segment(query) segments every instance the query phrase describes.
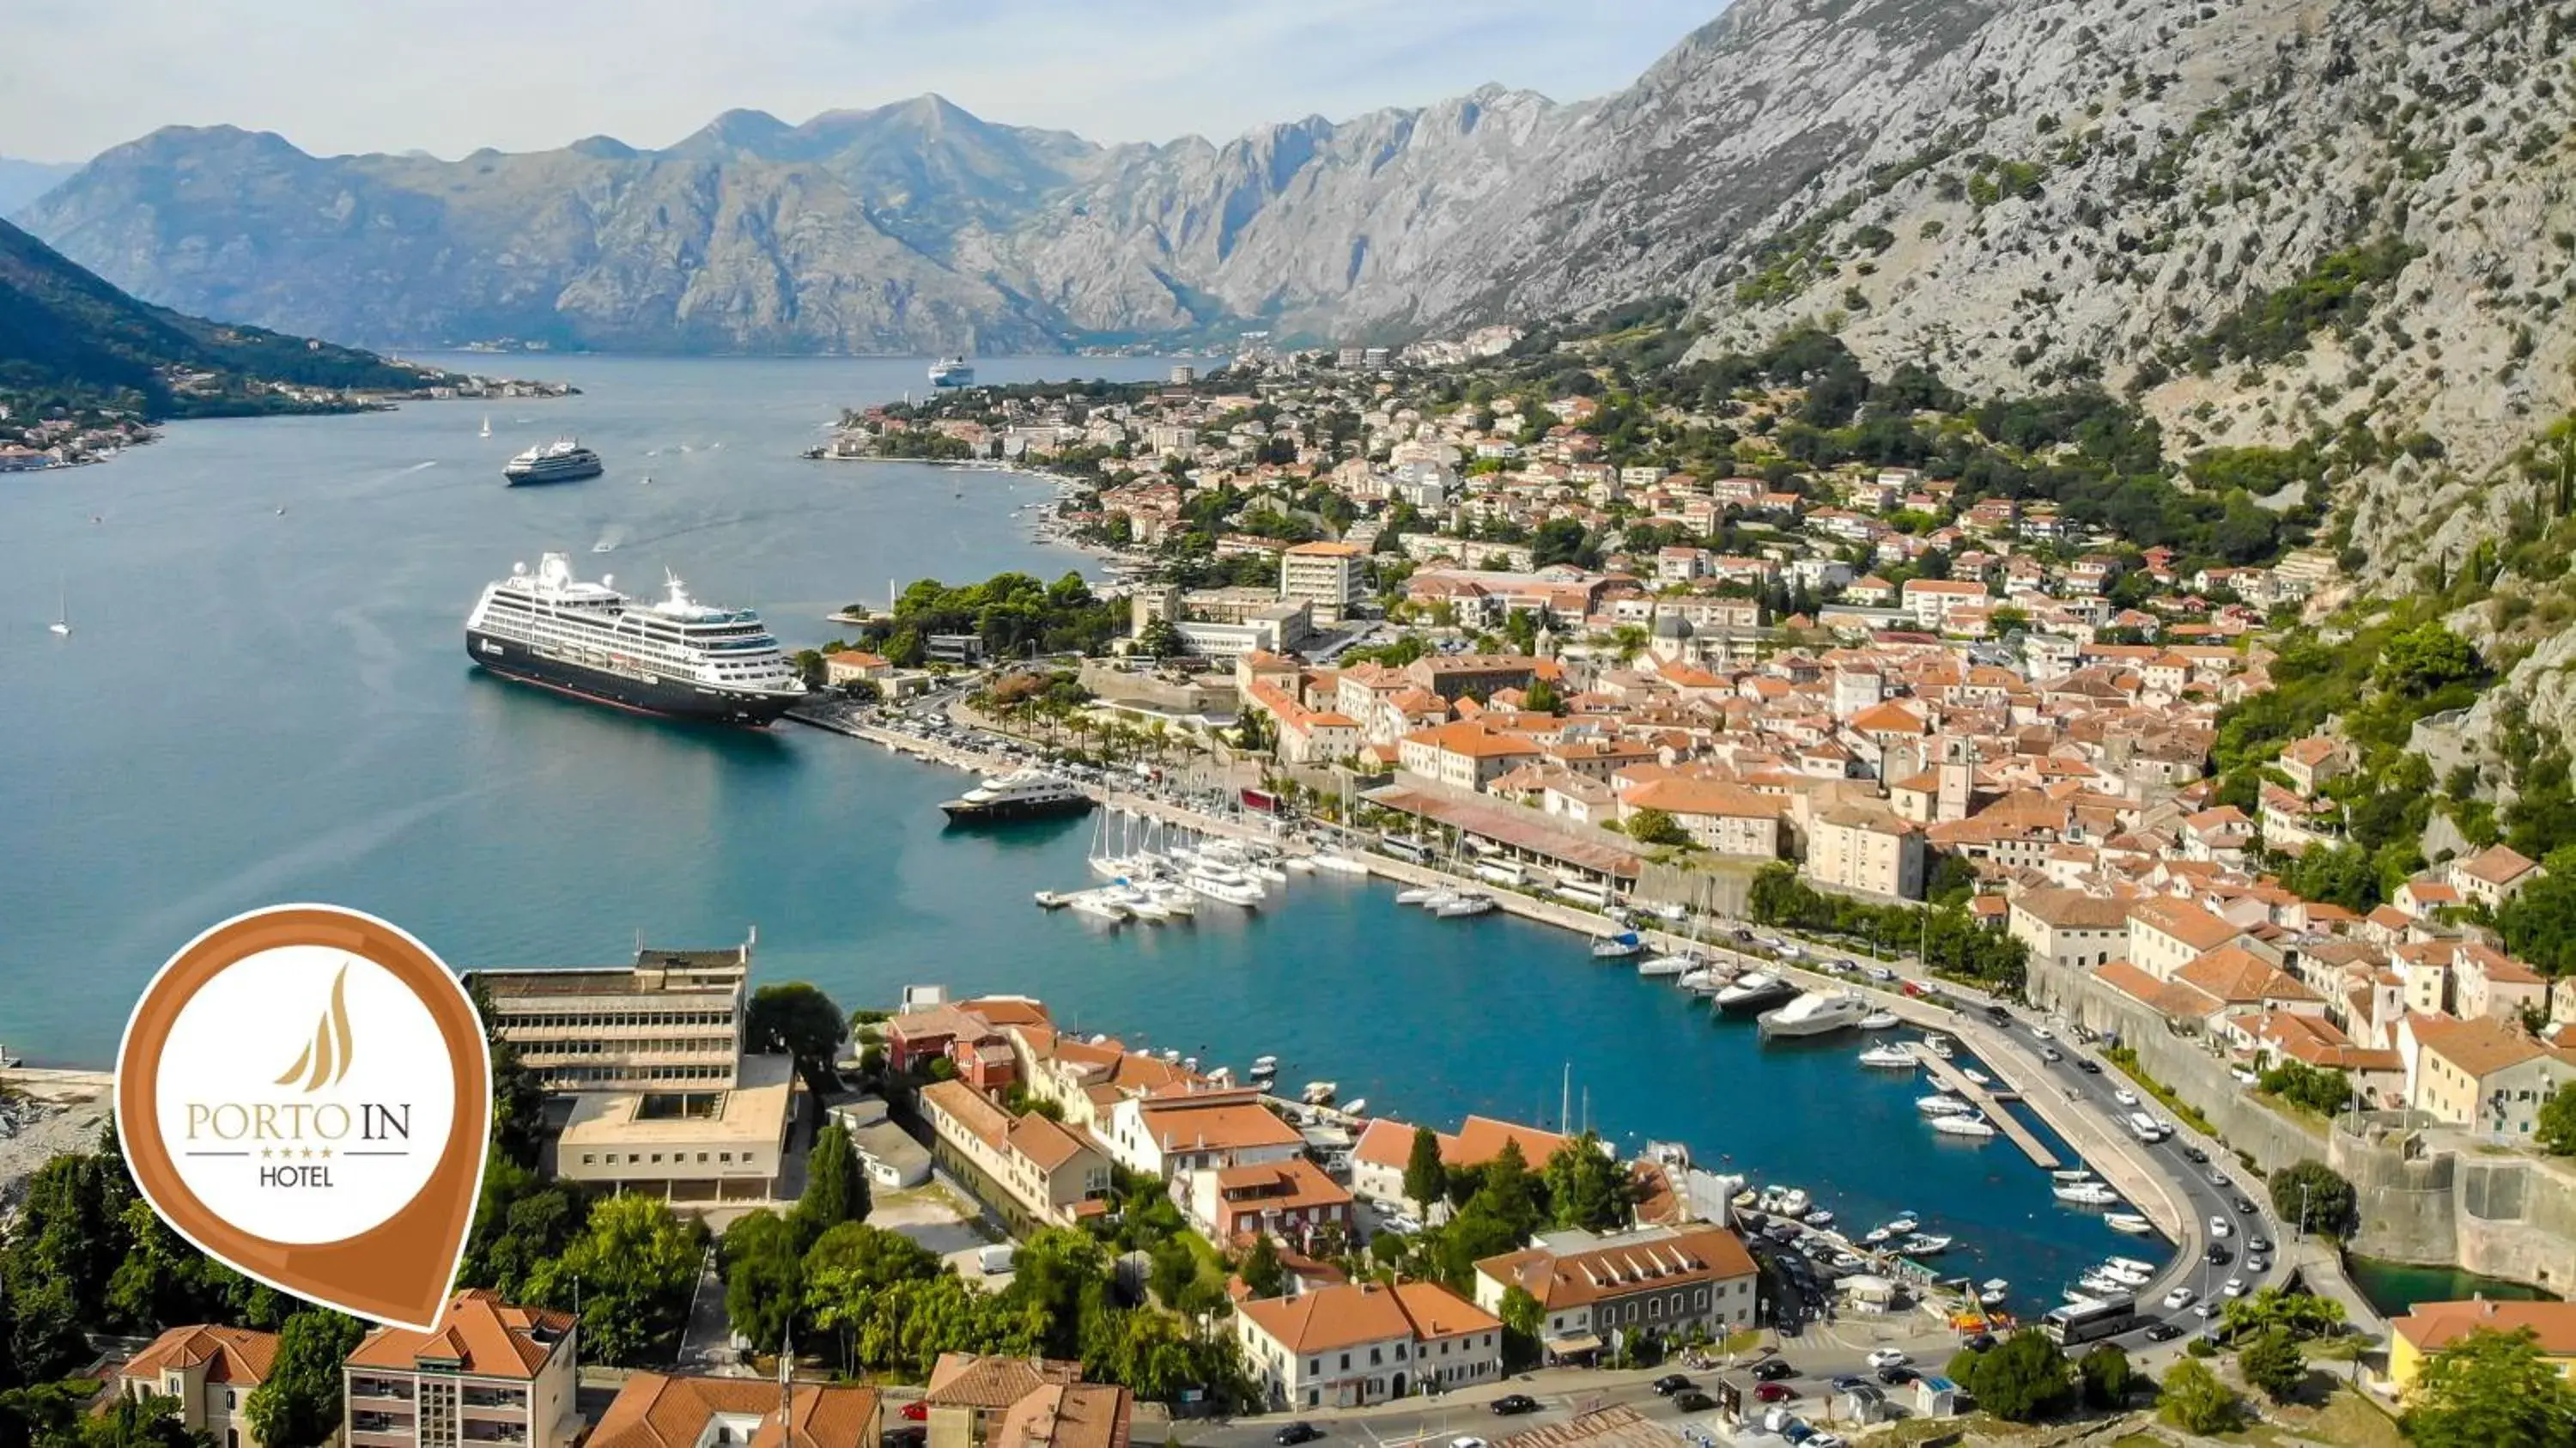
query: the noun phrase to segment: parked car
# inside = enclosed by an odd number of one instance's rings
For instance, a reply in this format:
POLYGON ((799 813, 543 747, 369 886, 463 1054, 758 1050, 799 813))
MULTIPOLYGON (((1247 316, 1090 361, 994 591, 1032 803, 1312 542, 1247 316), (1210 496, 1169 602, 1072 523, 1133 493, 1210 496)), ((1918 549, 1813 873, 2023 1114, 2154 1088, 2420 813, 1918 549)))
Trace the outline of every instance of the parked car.
POLYGON ((1879 1369, 1876 1375, 1880 1383, 1892 1386, 1900 1386, 1916 1382, 1921 1375, 1911 1367, 1899 1365, 1879 1369))
POLYGON ((1858 1388, 1867 1386, 1869 1382, 1867 1378, 1857 1375, 1845 1374, 1831 1379, 1831 1388, 1838 1393, 1846 1393, 1858 1388))
POLYGON ((908 1421, 925 1422, 927 1417, 927 1403, 917 1400, 904 1405, 901 1412, 902 1418, 908 1421))
POLYGON ((1325 1436, 1324 1432, 1309 1422, 1299 1420, 1283 1426, 1274 1433, 1274 1442, 1287 1448, 1321 1439, 1325 1436))
POLYGON ((1679 1411, 1686 1413, 1704 1413, 1714 1411, 1716 1402, 1706 1394, 1695 1389, 1673 1395, 1673 1401, 1679 1411))
POLYGON ((1486 1440, 1470 1435, 1461 1435, 1450 1440, 1449 1448, 1487 1448, 1486 1440))
POLYGON ((2145 1328, 2144 1336, 2149 1342, 2164 1342, 2176 1339, 2183 1335, 2184 1329, 2171 1323, 2159 1321, 2145 1328))
POLYGON ((2251 1253, 2267 1253, 2273 1250, 2273 1245, 2267 1237, 2258 1234, 2248 1237, 2246 1244, 2247 1250, 2251 1253))
POLYGON ((1527 1394, 1513 1393, 1495 1399, 1490 1406, 1491 1412, 1498 1416, 1513 1416, 1537 1411, 1541 1406, 1536 1399, 1527 1394))
POLYGON ((2268 1270, 2270 1263, 2269 1258, 2259 1253, 2249 1252, 2245 1260, 2245 1267, 2248 1272, 2258 1274, 2268 1270))
POLYGON ((1797 1369, 1785 1360, 1775 1358, 1762 1361, 1751 1369, 1752 1376, 1760 1382, 1773 1382, 1796 1375, 1797 1369))
POLYGON ((1790 1401, 1797 1397, 1796 1390, 1784 1383, 1776 1381, 1759 1383, 1755 1390, 1755 1396, 1758 1401, 1766 1403, 1776 1403, 1790 1401))
POLYGON ((1882 1348, 1869 1353, 1865 1361, 1871 1368, 1885 1368, 1903 1366, 1910 1364, 1910 1357, 1902 1351, 1892 1348, 1882 1348))

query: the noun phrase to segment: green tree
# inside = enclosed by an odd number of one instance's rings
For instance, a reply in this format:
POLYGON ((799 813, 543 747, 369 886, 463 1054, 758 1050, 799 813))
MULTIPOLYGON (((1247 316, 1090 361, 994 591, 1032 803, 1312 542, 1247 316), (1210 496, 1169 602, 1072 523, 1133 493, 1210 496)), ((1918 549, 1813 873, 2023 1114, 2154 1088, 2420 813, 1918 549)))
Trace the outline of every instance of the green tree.
POLYGON ((2007 1421, 2029 1423, 2057 1415, 2072 1406, 2077 1395, 2069 1365, 2056 1344, 2037 1328, 2024 1328, 1991 1349, 1964 1353, 1952 1362, 1951 1376, 1970 1391, 1980 1408, 2007 1421))
POLYGON ((704 1228, 677 1218, 663 1201, 638 1194, 605 1199, 592 1208, 583 1231, 559 1257, 537 1264, 530 1278, 530 1291, 542 1306, 578 1309, 585 1351, 597 1361, 621 1367, 666 1361, 679 1338, 697 1279, 703 1250, 704 1228))
POLYGON ((2529 1329, 2507 1335, 2483 1328, 2468 1333, 2426 1359, 2401 1421, 2406 1437, 2420 1448, 2565 1448, 2576 1439, 2576 1389, 2541 1352, 2529 1329))
POLYGON ((1549 680, 1539 679, 1532 682, 1523 692, 1523 707, 1530 712, 1549 714, 1561 713, 1564 708, 1564 698, 1560 690, 1549 680))
POLYGON ((316 1448, 335 1440, 342 1418, 342 1363, 365 1335, 365 1326, 356 1319, 327 1309, 313 1308, 293 1313, 279 1329, 276 1352, 267 1376, 245 1402, 248 1420, 263 1448, 316 1448))
POLYGON ((75 1433, 58 1436, 47 1448, 213 1448, 215 1440, 209 1432, 185 1428, 179 1416, 179 1405, 175 1399, 155 1395, 133 1400, 118 1396, 102 1411, 82 1418, 75 1433))
POLYGON ((728 1320, 733 1332, 762 1351, 777 1350, 785 1341, 803 1299, 803 1265, 797 1228, 766 1208, 751 1211, 731 1225, 721 1238, 720 1249, 728 1320))
POLYGON ((1272 1239, 1266 1233, 1258 1236, 1244 1258, 1238 1273, 1254 1299, 1282 1296, 1287 1286, 1286 1272, 1272 1239))
POLYGON ((2086 1406, 2101 1409, 2117 1409, 2125 1405, 2136 1373, 2125 1351, 2112 1343, 2101 1343, 2086 1353, 2077 1361, 2083 1400, 2086 1406))
POLYGON ((802 981, 763 986, 752 995, 745 1023, 746 1044, 754 1053, 791 1055, 817 1091, 827 1088, 844 1031, 845 1014, 821 989, 802 981))
POLYGON ((1436 1131, 1427 1125, 1415 1128, 1403 1180, 1403 1188, 1406 1196, 1416 1204, 1417 1210, 1427 1214, 1432 1204, 1440 1200, 1446 1193, 1448 1176, 1436 1131))
POLYGON ((805 1185, 793 1211, 792 1222, 800 1249, 809 1247, 831 1229, 845 1222, 864 1220, 873 1205, 866 1177, 848 1132, 827 1117, 807 1153, 805 1185))
POLYGON ((460 1274, 462 1281, 489 1287, 513 1301, 527 1295, 527 1286, 537 1266, 562 1254, 586 1224, 591 1200, 574 1185, 544 1182, 535 1171, 497 1154, 487 1161, 479 1203, 460 1274))
POLYGON ((2168 1424, 2191 1433, 2206 1435, 2230 1431, 2240 1425, 2243 1411, 2237 1395, 2218 1379, 2205 1363, 2187 1357, 2167 1372, 2160 1388, 2158 1414, 2168 1424))
POLYGON ((1633 1199, 1628 1178, 1594 1133, 1588 1132, 1563 1144, 1550 1155, 1543 1171, 1555 1225, 1605 1233, 1628 1225, 1633 1216, 1633 1199))
POLYGON ((2240 1351, 2238 1366, 2248 1384, 2260 1390, 2275 1403, 2287 1401, 2306 1378, 2306 1365, 2304 1357, 2286 1329, 2276 1326, 2264 1330, 2240 1351))
POLYGON ((2306 1159, 2274 1173, 2269 1180, 2269 1195, 2277 1215, 2297 1229, 2339 1238, 2348 1235, 2357 1221, 2357 1196, 2352 1184, 2319 1160, 2306 1159))
POLYGON ((2436 621, 2429 621, 2391 637, 2381 650, 2374 680, 2384 689, 2413 698, 2424 698, 2454 683, 2473 682, 2483 677, 2486 671, 2474 647, 2436 621))
POLYGON ((2339 1333, 2347 1318, 2340 1301, 2304 1292, 2293 1292, 2278 1286, 2266 1286, 2247 1296, 2226 1300, 2219 1322, 2230 1340, 2239 1340, 2278 1328, 2295 1340, 2307 1340, 2339 1333))
POLYGON ((1159 618, 1149 622, 1137 636, 1137 647, 1140 652, 1157 659, 1168 659, 1182 656, 1188 651, 1186 642, 1177 626, 1169 620, 1159 618))
POLYGON ((2536 1120, 2534 1140, 2543 1151, 2555 1155, 2576 1155, 2576 1087, 2561 1086, 2543 1103, 2536 1120))
POLYGON ((1691 836, 1668 812, 1653 808, 1640 808, 1628 817, 1622 827, 1631 838, 1643 844, 1662 846, 1689 846, 1692 842, 1691 836))

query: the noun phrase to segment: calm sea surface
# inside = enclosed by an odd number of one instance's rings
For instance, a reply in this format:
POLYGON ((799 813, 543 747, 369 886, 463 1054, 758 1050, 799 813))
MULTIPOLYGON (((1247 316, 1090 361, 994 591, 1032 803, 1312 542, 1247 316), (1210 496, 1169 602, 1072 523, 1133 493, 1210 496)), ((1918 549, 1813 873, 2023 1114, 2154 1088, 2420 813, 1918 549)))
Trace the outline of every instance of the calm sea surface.
MULTIPOLYGON (((360 417, 186 424, 111 465, 0 481, 0 1042, 35 1063, 106 1065, 140 985, 193 934, 245 908, 306 899, 365 909, 404 925, 457 966, 607 964, 635 944, 727 945, 757 925, 760 979, 813 979, 846 1005, 887 1004, 910 981, 1042 995, 1068 1023, 1228 1062, 1276 1053, 1286 1083, 1329 1078, 1376 1110, 1449 1125, 1470 1110, 1552 1121, 1570 1060, 1578 1113, 1624 1144, 1679 1138, 1711 1165, 1805 1186, 1854 1225, 1910 1208, 1963 1243, 1943 1265, 2040 1298, 2104 1255, 2151 1253, 2049 1197, 2046 1179, 2004 1141, 1965 1146, 1930 1133, 1911 1105, 1923 1085, 1854 1066, 1855 1043, 1765 1049, 1749 1024, 1716 1025, 1669 987, 1589 960, 1576 937, 1497 916, 1449 922, 1396 906, 1385 888, 1306 876, 1259 916, 1207 911, 1192 925, 1105 933, 1031 905, 1032 890, 1082 884, 1087 825, 953 833, 934 808, 960 777, 814 730, 715 731, 643 719, 478 675, 465 660, 460 621, 484 583, 550 547, 649 593, 669 567, 709 601, 757 606, 792 648, 829 639, 828 610, 921 577, 972 580, 1009 568, 1053 578, 1085 560, 1031 539, 1022 507, 1052 494, 1027 478, 797 458, 840 408, 923 388, 920 361, 510 359, 517 370, 574 381, 583 397, 502 405, 440 404, 360 417), (504 489, 498 469, 512 451, 573 432, 607 457, 607 477, 553 488, 504 489), (76 630, 67 642, 47 633, 61 590, 76 630)), ((1163 374, 1154 360, 980 360, 984 380, 1163 374)))

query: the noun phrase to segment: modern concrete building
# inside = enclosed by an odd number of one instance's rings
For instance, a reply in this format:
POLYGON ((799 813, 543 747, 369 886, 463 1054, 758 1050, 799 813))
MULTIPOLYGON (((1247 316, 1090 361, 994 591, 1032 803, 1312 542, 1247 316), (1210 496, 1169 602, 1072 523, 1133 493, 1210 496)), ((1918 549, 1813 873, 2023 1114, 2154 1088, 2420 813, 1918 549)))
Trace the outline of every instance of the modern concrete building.
POLYGON ((278 1347, 275 1334, 221 1325, 192 1325, 168 1329, 117 1369, 115 1388, 119 1396, 135 1400, 157 1397, 173 1400, 177 1418, 184 1427, 210 1435, 219 1448, 262 1448, 246 1416, 246 1399, 267 1377, 278 1347))
POLYGON ((498 1036, 512 1044, 549 1091, 718 1091, 730 1088, 744 1046, 743 1023, 754 937, 737 948, 705 951, 640 948, 629 967, 504 969, 467 972, 466 980, 489 1000, 498 1036))
POLYGON ((1314 619, 1330 625, 1349 617, 1365 597, 1365 555, 1358 547, 1342 542, 1310 542, 1290 546, 1281 555, 1280 596, 1312 603, 1314 619))
POLYGON ((731 1070, 732 1084, 720 1091, 686 1093, 584 1092, 574 1096, 571 1113, 554 1144, 554 1172, 562 1180, 663 1196, 679 1207, 768 1201, 780 1196, 779 1182, 803 1085, 792 1057, 746 1056, 731 1070))
POLYGON ((506 1305, 489 1290, 471 1289, 451 1297, 432 1332, 382 1326, 370 1332, 344 1362, 344 1426, 348 1448, 464 1448, 468 1445, 506 1445, 510 1448, 570 1448, 584 1426, 575 1399, 578 1330, 570 1313, 506 1305))

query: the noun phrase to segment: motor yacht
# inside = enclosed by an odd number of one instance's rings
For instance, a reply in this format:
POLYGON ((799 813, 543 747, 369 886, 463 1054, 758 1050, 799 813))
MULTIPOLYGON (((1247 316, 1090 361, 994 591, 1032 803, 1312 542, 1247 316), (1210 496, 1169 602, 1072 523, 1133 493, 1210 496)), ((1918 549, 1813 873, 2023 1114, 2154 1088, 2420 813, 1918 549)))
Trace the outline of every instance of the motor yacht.
POLYGON ((1487 895, 1469 892, 1457 894, 1449 901, 1432 906, 1432 913, 1442 918, 1468 918, 1487 913, 1497 908, 1495 900, 1487 895))
POLYGON ((1917 1068, 1918 1062, 1911 1052, 1891 1044, 1865 1048, 1857 1055, 1859 1064, 1868 1068, 1912 1071, 1917 1068))
POLYGON ((1679 977, 1698 967, 1700 963, 1688 955, 1671 954, 1650 957, 1640 960, 1637 966, 1638 975, 1646 977, 1679 977))
POLYGON ((1973 1114, 1976 1108, 1958 1098, 1944 1094, 1935 1094, 1919 1098, 1916 1103, 1918 1110, 1926 1116, 1945 1117, 1973 1114))
POLYGON ((1994 1137, 1998 1130, 1980 1116, 1973 1114, 1954 1114, 1933 1117, 1932 1124, 1935 1131, 1950 1136, 1980 1140, 1994 1137))
POLYGON ((1076 913, 1113 923, 1125 921, 1128 917, 1127 909, 1115 899, 1101 890, 1074 892, 1068 899, 1069 906, 1076 913))
POLYGON ((1948 1060, 1953 1056, 1954 1048, 1948 1037, 1939 1033, 1927 1032, 1923 1038, 1924 1044, 1936 1055, 1948 1060))
POLYGON ((1594 959, 1622 959, 1639 954, 1643 949, 1643 941, 1635 931, 1621 931, 1596 938, 1590 946, 1590 953, 1594 959))
POLYGON ((1716 993, 1714 1000, 1717 1010, 1729 1013, 1755 1012, 1786 1001, 1798 993, 1796 985, 1769 971, 1755 970, 1742 976, 1716 993))
POLYGON ((1310 857, 1313 869, 1329 873, 1365 877, 1369 872, 1367 865, 1360 860, 1335 853, 1319 853, 1310 857))
POLYGON ((1447 893, 1438 887, 1428 886, 1413 886, 1398 890, 1395 896, 1395 903, 1402 905, 1423 905, 1436 895, 1447 893))
POLYGON ((2108 1186, 2095 1182, 2080 1182, 2056 1185, 2051 1190, 2058 1201, 2072 1205, 2087 1206, 2105 1206, 2116 1205, 2122 1200, 2119 1194, 2108 1186))
POLYGON ((1851 1027, 1870 1008, 1859 998, 1851 995, 1808 993, 1799 996, 1783 1006, 1761 1014, 1757 1019, 1761 1032, 1767 1037, 1801 1037, 1825 1034, 1851 1027))
POLYGON ((2146 1217, 2138 1213, 2116 1212, 2105 1214, 2101 1220, 2113 1230, 2132 1235, 2147 1235, 2154 1231, 2153 1223, 2146 1217))
POLYGON ((1890 1029, 1900 1025, 1900 1017, 1891 1011, 1877 1010, 1864 1016, 1855 1023, 1857 1028, 1866 1031, 1874 1031, 1890 1029))
POLYGON ((1954 1239, 1948 1236, 1935 1234, 1918 1234, 1906 1238, 1895 1248, 1902 1256, 1919 1257, 1938 1255, 1946 1251, 1953 1245, 1954 1239))
POLYGON ((1191 891, 1205 898, 1245 908, 1257 907, 1267 895, 1260 884, 1231 869, 1202 862, 1193 867, 1184 877, 1183 883, 1191 891))

